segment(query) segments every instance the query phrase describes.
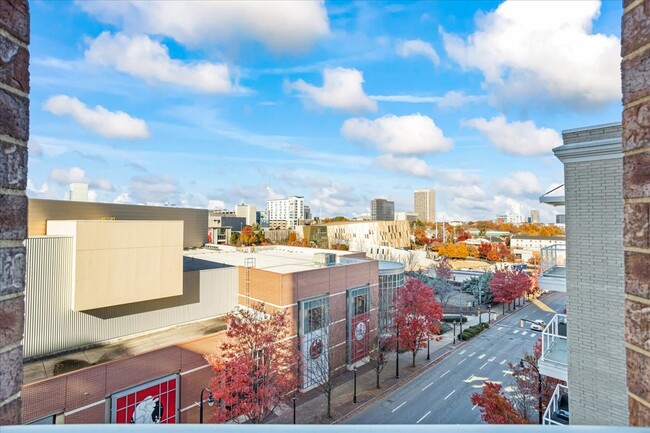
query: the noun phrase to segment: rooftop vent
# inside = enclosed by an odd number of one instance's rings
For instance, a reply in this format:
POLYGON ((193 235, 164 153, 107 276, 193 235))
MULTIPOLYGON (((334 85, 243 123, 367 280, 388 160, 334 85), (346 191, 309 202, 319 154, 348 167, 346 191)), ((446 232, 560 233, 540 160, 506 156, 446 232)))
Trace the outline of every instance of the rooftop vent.
POLYGON ((323 266, 331 266, 335 264, 336 264, 336 254, 330 253, 315 253, 313 256, 313 261, 317 264, 323 266))

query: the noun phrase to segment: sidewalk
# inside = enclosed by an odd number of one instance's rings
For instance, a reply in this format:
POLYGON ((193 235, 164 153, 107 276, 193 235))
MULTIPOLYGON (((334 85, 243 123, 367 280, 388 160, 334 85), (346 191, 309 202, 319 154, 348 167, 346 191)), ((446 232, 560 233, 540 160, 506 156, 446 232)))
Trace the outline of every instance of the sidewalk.
MULTIPOLYGON (((325 395, 317 388, 297 396, 296 407, 296 423, 301 424, 327 424, 335 422, 341 422, 351 416, 355 410, 362 408, 364 404, 377 397, 384 395, 405 384, 420 373, 453 352, 455 348, 464 346, 464 342, 457 341, 453 345, 453 330, 442 335, 442 341, 430 341, 430 360, 427 360, 427 348, 420 349, 416 357, 416 367, 412 368, 412 352, 404 352, 399 355, 399 379, 395 379, 396 367, 394 352, 388 355, 388 361, 380 375, 380 389, 376 389, 376 373, 372 365, 367 364, 359 368, 357 372, 357 404, 353 404, 354 376, 353 371, 347 371, 332 394, 331 409, 332 418, 327 417, 327 401, 325 395)), ((270 423, 293 423, 293 411, 292 407, 286 407, 280 415, 270 421, 270 423)), ((492 311, 492 325, 508 316, 502 316, 499 305, 499 312, 492 311)), ((462 326, 465 328, 479 323, 479 317, 470 315, 467 322, 462 326)), ((487 322, 488 315, 486 311, 482 316, 482 320, 487 322)), ((459 332, 458 325, 455 333, 459 332)))

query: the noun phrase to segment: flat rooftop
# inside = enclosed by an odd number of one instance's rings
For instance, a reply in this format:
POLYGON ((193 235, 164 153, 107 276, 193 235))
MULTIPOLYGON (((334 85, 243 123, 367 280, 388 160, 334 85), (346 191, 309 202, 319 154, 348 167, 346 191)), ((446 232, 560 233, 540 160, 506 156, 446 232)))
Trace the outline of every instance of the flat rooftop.
POLYGON ((190 257, 203 262, 211 262, 225 265, 246 267, 246 259, 255 259, 254 268, 282 274, 286 274, 323 268, 324 266, 314 262, 314 255, 318 253, 331 253, 337 255, 337 262, 334 266, 341 266, 373 260, 357 258, 363 253, 357 252, 300 247, 281 246, 246 248, 252 252, 247 252, 230 247, 220 246, 216 248, 202 248, 184 251, 185 260, 190 257))

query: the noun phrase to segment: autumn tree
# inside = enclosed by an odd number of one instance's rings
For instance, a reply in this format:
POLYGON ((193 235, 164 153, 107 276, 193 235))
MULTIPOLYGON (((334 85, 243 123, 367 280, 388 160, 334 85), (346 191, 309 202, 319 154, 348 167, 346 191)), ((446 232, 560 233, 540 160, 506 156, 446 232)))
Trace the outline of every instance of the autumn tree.
POLYGON ((297 388, 297 369, 299 357, 294 340, 290 339, 289 317, 286 309, 266 313, 264 304, 257 304, 252 308, 239 308, 228 314, 227 318, 228 328, 226 341, 221 344, 221 355, 209 355, 205 358, 213 367, 214 375, 211 381, 211 387, 214 398, 221 404, 215 406, 214 417, 217 422, 225 422, 231 420, 236 422, 263 423, 273 414, 273 410, 281 404, 290 402, 291 395, 297 388))
POLYGON ((482 242, 478 247, 478 249, 479 257, 482 258, 486 259, 487 258, 489 253, 492 249, 492 247, 491 243, 487 242, 482 242))
POLYGON ((446 258, 442 257, 433 267, 431 271, 433 272, 433 283, 434 293, 444 310, 451 299, 456 293, 451 282, 453 275, 451 266, 446 258))
POLYGON ((529 420, 521 416, 510 400, 501 391, 501 384, 485 381, 483 388, 482 393, 475 393, 471 395, 471 403, 480 407, 482 420, 490 424, 528 424, 529 420))
POLYGON ((491 246, 489 251, 486 257, 488 261, 496 262, 500 260, 502 258, 501 257, 497 249, 492 246, 491 246))
POLYGON ((380 375, 388 362, 388 355, 393 345, 393 339, 389 337, 387 338, 382 338, 381 336, 377 336, 371 350, 369 358, 370 358, 370 364, 375 372, 376 376, 376 388, 380 390, 380 375))
POLYGON ((237 232, 232 232, 230 238, 230 244, 235 245, 239 244, 240 242, 240 234, 237 232))
POLYGON ((415 368, 416 355, 420 348, 426 345, 426 342, 440 334, 439 324, 443 316, 443 310, 435 298, 433 288, 418 279, 409 278, 402 288, 398 290, 393 300, 395 326, 399 328, 398 336, 400 348, 411 351, 413 364, 415 368))
POLYGON ((457 238, 458 241, 464 241, 472 238, 471 234, 467 231, 462 231, 457 238))
POLYGON ((241 242, 245 245, 250 245, 256 243, 258 239, 252 227, 250 226, 244 226, 241 231, 240 238, 241 242))
POLYGON ((510 307, 509 303, 522 296, 530 292, 532 286, 530 278, 527 274, 519 270, 515 271, 509 270, 501 270, 496 272, 495 272, 489 284, 490 290, 492 291, 495 301, 503 303, 504 313, 505 311, 505 304, 508 303, 508 311, 510 311, 510 307))

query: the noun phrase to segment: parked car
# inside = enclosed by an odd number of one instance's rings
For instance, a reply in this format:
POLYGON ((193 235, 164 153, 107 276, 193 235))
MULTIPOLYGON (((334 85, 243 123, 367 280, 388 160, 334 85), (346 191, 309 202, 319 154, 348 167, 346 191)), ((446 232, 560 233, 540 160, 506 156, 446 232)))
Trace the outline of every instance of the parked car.
POLYGON ((533 330, 542 332, 545 327, 546 326, 544 321, 542 320, 535 320, 534 323, 531 324, 530 329, 533 330))

